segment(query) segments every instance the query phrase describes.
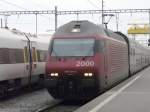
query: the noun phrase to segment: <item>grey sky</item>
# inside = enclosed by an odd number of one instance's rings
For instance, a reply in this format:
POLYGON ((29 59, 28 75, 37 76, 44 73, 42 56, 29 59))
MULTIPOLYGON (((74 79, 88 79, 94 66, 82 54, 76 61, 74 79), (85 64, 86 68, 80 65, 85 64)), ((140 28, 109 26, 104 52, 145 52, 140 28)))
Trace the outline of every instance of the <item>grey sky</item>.
MULTIPOLYGON (((0 10, 22 10, 21 8, 14 6, 8 3, 10 3, 15 4, 25 9, 33 10, 52 9, 53 9, 56 4, 58 6, 60 10, 71 10, 88 9, 101 9, 101 0, 0 0, 0 4, 1 6, 0 10)), ((105 4, 105 9, 110 9, 127 8, 150 8, 149 5, 150 1, 148 0, 104 0, 105 4)))
MULTIPOLYGON (((58 6, 58 10, 78 10, 97 9, 101 9, 101 0, 0 0, 0 10, 3 11, 10 10, 8 11, 15 10, 53 10, 56 5, 58 6)), ((130 9, 139 8, 137 9, 146 8, 150 8, 149 3, 150 5, 150 1, 148 0, 104 0, 105 9, 130 9)), ((15 16, 9 16, 8 19, 8 23, 9 27, 13 28, 14 27, 23 31, 35 33, 35 15, 25 15, 23 16, 17 15, 15 16)), ((123 32, 126 32, 128 26, 127 25, 128 23, 137 22, 148 22, 148 15, 146 14, 130 14, 126 15, 120 15, 119 26, 120 30, 123 30, 123 32)), ((38 18, 38 32, 40 33, 44 33, 48 30, 50 30, 54 29, 54 16, 52 15, 45 15, 43 16, 39 15, 38 18)), ((96 23, 97 24, 101 23, 101 15, 79 15, 79 19, 87 19, 96 23)), ((66 16, 59 16, 58 19, 58 24, 59 26, 71 20, 73 20, 77 19, 76 15, 68 15, 66 16)), ((109 23, 109 28, 115 30, 116 30, 116 23, 115 25, 116 20, 114 16, 109 23)), ((5 18, 1 16, 0 16, 0 18, 5 18)), ((109 18, 106 18, 106 22, 107 20, 109 18)))

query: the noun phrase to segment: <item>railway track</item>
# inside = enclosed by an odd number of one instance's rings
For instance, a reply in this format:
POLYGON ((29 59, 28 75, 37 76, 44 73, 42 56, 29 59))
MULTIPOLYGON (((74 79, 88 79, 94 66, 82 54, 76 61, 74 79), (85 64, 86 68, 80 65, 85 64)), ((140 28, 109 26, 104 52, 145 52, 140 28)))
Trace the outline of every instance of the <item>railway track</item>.
POLYGON ((41 89, 43 90, 36 91, 29 93, 25 94, 15 97, 3 100, 0 101, 0 112, 34 112, 38 109, 42 107, 45 107, 52 106, 60 102, 60 101, 53 99, 49 94, 46 89, 41 89))
POLYGON ((19 96, 14 93, 15 94, 14 97, 11 97, 7 99, 3 100, 0 101, 0 112, 70 112, 74 111, 87 102, 83 101, 62 101, 53 99, 49 94, 46 89, 42 89, 42 90, 35 91, 30 93, 22 94, 19 95, 19 96))

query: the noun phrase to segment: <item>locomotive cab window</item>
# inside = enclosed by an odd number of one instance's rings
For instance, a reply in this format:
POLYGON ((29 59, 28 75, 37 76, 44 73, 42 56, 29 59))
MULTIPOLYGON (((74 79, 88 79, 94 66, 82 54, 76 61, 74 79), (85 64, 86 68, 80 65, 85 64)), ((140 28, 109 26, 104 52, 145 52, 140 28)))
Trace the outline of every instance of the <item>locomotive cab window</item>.
POLYGON ((95 48, 94 49, 95 45, 95 39, 54 39, 53 42, 51 54, 51 56, 93 56, 95 51, 94 52, 95 48))

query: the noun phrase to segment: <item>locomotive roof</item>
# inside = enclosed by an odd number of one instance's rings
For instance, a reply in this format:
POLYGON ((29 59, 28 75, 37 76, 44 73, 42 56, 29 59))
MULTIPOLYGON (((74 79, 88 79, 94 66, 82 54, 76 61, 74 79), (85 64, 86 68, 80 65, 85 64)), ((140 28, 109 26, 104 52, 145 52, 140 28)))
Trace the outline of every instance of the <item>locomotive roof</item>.
POLYGON ((68 23, 63 25, 64 26, 59 27, 55 34, 54 35, 54 36, 58 36, 62 35, 60 36, 65 35, 63 36, 68 35, 82 35, 80 36, 89 35, 98 34, 98 33, 102 35, 106 35, 104 30, 102 26, 97 25, 85 20, 86 21, 72 21, 68 23))
POLYGON ((85 36, 89 35, 87 36, 92 36, 97 34, 110 37, 121 41, 125 41, 126 40, 122 35, 115 33, 112 31, 108 29, 103 28, 101 25, 97 25, 93 23, 86 20, 82 20, 84 21, 72 21, 66 24, 65 24, 58 28, 58 29, 54 34, 53 36, 56 37, 54 36, 59 37, 63 37, 68 35, 75 36, 85 36))

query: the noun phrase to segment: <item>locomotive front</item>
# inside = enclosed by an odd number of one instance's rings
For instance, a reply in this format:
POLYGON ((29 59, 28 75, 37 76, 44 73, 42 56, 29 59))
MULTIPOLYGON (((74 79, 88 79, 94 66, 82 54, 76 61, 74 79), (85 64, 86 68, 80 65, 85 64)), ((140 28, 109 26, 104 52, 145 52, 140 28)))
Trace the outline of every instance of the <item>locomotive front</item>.
POLYGON ((46 65, 46 75, 47 73, 46 84, 49 92, 54 98, 61 99, 75 99, 80 98, 78 99, 84 98, 82 99, 94 97, 98 91, 99 86, 98 88, 99 83, 98 76, 100 70, 100 66, 98 66, 100 61, 100 54, 97 54, 99 51, 98 47, 100 43, 96 39, 96 37, 87 35, 83 35, 79 34, 80 35, 63 35, 56 36, 55 34, 51 42, 49 50, 49 56, 46 65))

